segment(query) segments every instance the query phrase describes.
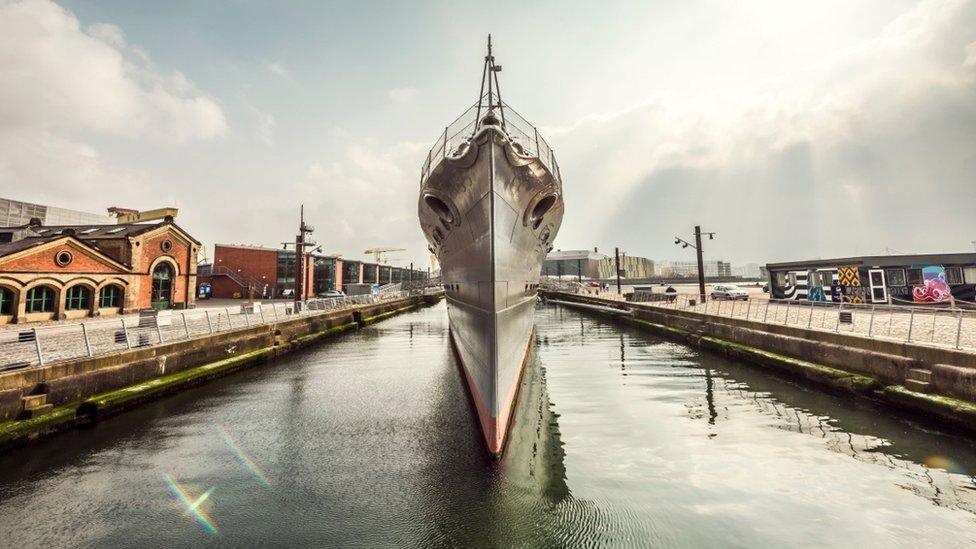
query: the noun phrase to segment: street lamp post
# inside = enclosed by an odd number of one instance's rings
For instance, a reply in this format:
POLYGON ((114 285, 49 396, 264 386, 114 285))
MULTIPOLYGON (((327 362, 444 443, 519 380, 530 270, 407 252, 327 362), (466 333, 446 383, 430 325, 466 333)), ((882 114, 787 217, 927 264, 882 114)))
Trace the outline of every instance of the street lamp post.
POLYGON ((620 255, 619 248, 615 248, 615 265, 616 283, 618 295, 621 295, 621 278, 620 259, 620 255))
POLYGON ((699 295, 701 302, 705 302, 706 298, 704 269, 703 264, 702 235, 707 235, 711 241, 716 233, 712 232, 702 232, 700 226, 695 226, 694 230, 695 244, 692 244, 679 237, 675 236, 675 245, 680 245, 684 248, 691 247, 695 249, 697 254, 697 264, 699 288, 699 295))

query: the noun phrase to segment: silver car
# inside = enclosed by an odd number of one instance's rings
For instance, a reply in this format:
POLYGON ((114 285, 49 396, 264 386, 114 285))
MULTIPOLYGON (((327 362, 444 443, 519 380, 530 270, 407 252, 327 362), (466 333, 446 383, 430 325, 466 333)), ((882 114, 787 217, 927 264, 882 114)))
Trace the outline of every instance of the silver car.
POLYGON ((713 286, 711 294, 711 299, 716 300, 722 299, 729 300, 748 300, 749 297, 747 292, 735 285, 727 284, 713 286))

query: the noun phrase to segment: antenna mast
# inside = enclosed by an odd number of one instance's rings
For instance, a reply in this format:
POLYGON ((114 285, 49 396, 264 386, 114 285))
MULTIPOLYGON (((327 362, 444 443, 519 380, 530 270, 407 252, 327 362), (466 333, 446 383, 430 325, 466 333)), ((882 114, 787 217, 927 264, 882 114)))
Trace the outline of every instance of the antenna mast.
MULTIPOLYGON (((480 123, 481 117, 481 111, 485 94, 486 82, 487 84, 487 113, 491 113, 493 109, 497 106, 500 114, 503 127, 505 123, 504 109, 501 96, 497 73, 502 71, 502 65, 495 65, 492 49, 491 35, 489 33, 487 54, 484 59, 484 63, 476 117, 476 121, 480 123), (495 96, 497 96, 497 104, 495 101, 495 96)), ((477 131, 477 123, 474 131, 477 131)))

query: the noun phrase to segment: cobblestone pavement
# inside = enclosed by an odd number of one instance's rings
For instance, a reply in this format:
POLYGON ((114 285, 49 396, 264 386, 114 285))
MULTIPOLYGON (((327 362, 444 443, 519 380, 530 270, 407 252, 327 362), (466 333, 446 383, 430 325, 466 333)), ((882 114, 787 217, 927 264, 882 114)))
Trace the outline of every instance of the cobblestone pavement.
POLYGON ((855 334, 861 336, 976 351, 976 311, 967 310, 935 309, 880 305, 844 305, 843 311, 852 313, 851 323, 841 322, 838 304, 822 304, 805 301, 778 301, 765 299, 744 301, 709 301, 704 304, 689 305, 689 299, 695 300, 695 296, 680 295, 674 302, 653 302, 646 305, 711 314, 728 317, 835 332, 855 334))
MULTIPOLYGON (((161 320, 157 326, 156 317, 131 314, 80 321, 67 321, 0 326, 0 371, 36 366, 41 363, 40 356, 45 364, 66 359, 107 354, 115 351, 157 344, 258 324, 274 322, 295 316, 293 301, 262 302, 259 311, 249 312, 244 309, 241 302, 215 304, 195 309, 170 311, 169 321, 161 320)), ((400 292, 381 298, 370 296, 356 296, 333 299, 310 300, 299 316, 320 314, 401 297, 400 292)))

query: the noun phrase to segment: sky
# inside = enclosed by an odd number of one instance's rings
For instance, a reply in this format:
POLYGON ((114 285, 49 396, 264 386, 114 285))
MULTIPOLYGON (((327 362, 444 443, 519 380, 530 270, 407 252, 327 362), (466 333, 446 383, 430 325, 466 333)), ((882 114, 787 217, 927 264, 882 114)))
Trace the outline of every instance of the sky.
POLYGON ((109 205, 143 209, 178 206, 177 222, 211 249, 214 242, 277 246, 294 238, 300 203, 323 251, 357 259, 367 247, 407 248, 390 256, 393 264, 427 266, 428 252, 416 218, 420 167, 442 128, 476 100, 487 33, 492 33, 503 95, 551 143, 562 169, 566 215, 555 248, 620 250, 654 259, 691 260, 692 251, 674 246, 674 235, 689 238, 695 224, 717 234, 705 247, 705 257, 739 264, 869 254, 973 251, 976 234, 976 0, 887 0, 619 2, 198 2, 0 0, 0 196, 101 213, 109 205))

